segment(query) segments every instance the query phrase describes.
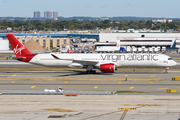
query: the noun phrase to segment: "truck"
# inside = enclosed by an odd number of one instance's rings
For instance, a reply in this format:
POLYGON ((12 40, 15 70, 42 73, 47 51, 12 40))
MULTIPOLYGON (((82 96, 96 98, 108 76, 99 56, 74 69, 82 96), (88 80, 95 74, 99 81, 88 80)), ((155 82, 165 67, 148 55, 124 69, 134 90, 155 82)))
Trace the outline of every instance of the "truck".
POLYGON ((57 91, 56 89, 46 89, 48 88, 44 89, 44 92, 62 92, 63 93, 64 92, 63 87, 58 87, 57 91))

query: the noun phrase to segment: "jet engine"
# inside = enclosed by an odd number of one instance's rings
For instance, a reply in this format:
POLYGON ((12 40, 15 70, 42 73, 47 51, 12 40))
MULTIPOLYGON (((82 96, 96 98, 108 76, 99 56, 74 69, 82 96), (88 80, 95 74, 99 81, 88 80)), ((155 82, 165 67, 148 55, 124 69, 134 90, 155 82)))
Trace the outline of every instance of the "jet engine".
POLYGON ((114 64, 110 63, 108 64, 101 64, 100 66, 100 70, 105 73, 114 73, 114 72, 116 69, 114 64))

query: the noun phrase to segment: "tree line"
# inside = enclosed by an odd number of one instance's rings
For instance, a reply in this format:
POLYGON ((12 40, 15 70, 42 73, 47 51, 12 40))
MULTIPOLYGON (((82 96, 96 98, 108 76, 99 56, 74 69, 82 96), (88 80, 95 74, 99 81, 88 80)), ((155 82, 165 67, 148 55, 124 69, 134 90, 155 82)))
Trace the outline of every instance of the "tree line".
POLYGON ((153 22, 149 20, 147 21, 117 21, 105 20, 99 21, 83 20, 85 21, 71 20, 67 21, 63 20, 59 21, 49 20, 44 21, 36 20, 22 21, 24 20, 0 20, 0 30, 4 30, 8 27, 10 27, 15 31, 22 31, 36 30, 41 31, 39 30, 49 31, 47 30, 56 31, 60 31, 65 29, 70 30, 93 30, 110 28, 119 30, 136 29, 143 29, 143 28, 155 30, 159 30, 161 24, 162 29, 166 31, 166 30, 170 29, 179 30, 180 28, 180 21, 176 21, 169 23, 151 23, 153 22))

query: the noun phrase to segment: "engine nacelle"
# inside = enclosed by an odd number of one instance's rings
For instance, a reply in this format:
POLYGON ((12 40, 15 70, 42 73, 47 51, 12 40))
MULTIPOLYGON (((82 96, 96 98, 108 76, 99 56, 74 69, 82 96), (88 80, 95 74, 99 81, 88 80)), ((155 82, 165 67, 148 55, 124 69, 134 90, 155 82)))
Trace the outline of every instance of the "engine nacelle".
POLYGON ((105 73, 114 73, 114 72, 116 69, 114 64, 110 63, 108 64, 101 64, 100 66, 100 70, 105 73))

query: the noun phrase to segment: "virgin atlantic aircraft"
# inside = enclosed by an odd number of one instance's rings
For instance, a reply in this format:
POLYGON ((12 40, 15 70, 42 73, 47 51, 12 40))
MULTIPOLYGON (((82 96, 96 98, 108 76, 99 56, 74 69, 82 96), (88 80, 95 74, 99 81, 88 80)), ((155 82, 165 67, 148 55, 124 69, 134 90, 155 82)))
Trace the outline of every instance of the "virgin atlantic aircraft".
POLYGON ((71 54, 67 53, 61 53, 55 54, 57 53, 37 54, 33 54, 22 44, 19 41, 13 34, 6 34, 7 37, 9 41, 16 56, 15 59, 20 60, 18 61, 26 62, 37 65, 52 67, 56 67, 63 68, 67 67, 74 68, 83 68, 87 70, 85 73, 96 73, 96 71, 92 69, 100 69, 102 72, 107 73, 114 73, 117 68, 126 67, 164 67, 166 68, 165 73, 167 73, 167 68, 171 66, 175 66, 177 63, 168 56, 163 54, 159 54, 141 53, 75 53, 71 54))

